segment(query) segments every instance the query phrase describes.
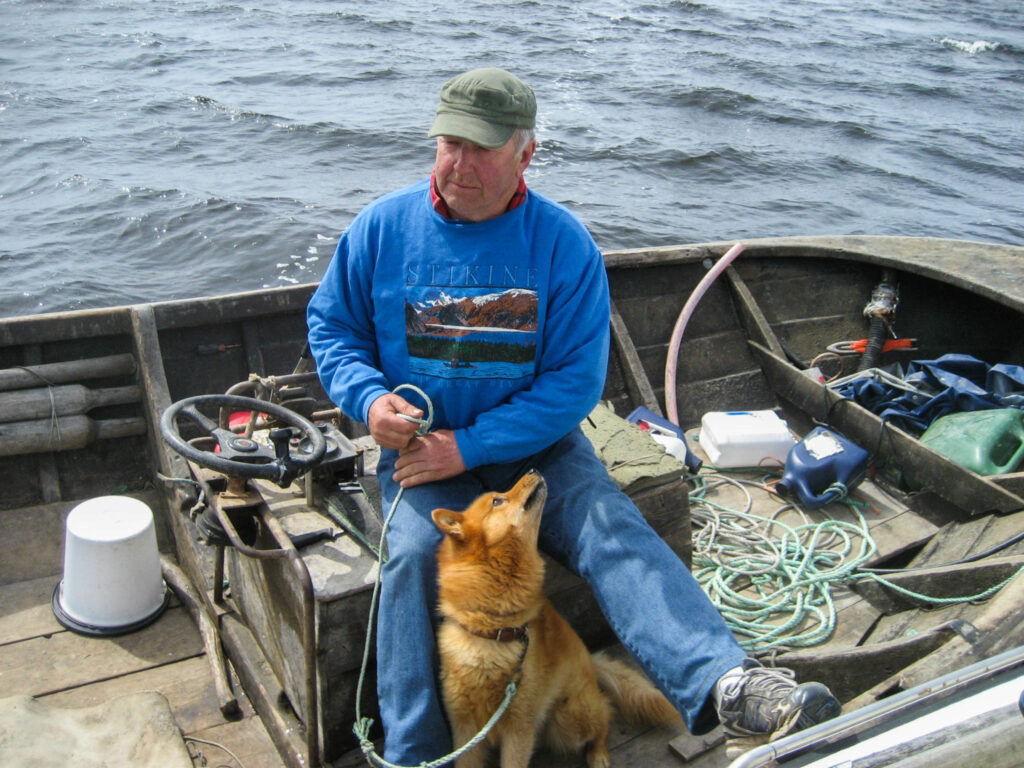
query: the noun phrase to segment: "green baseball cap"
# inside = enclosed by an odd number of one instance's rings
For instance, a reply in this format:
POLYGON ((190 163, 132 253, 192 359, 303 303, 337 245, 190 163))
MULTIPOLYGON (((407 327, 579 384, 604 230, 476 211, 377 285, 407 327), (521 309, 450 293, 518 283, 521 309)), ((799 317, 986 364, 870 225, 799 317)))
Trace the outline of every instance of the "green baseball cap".
POLYGON ((510 73, 497 68, 481 68, 461 74, 447 81, 442 87, 435 119, 427 137, 450 136, 467 140, 487 148, 497 148, 506 144, 517 128, 535 128, 536 100, 532 89, 510 73))

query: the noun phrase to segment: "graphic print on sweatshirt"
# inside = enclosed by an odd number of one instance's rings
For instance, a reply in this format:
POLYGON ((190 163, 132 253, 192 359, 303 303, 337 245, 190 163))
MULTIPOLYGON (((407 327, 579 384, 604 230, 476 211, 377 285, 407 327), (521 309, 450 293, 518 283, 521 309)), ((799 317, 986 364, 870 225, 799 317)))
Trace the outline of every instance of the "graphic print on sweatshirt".
POLYGON ((406 277, 405 325, 411 373, 442 378, 518 379, 533 375, 538 321, 538 292, 531 284, 532 270, 523 276, 514 268, 485 267, 471 269, 408 270, 406 277))

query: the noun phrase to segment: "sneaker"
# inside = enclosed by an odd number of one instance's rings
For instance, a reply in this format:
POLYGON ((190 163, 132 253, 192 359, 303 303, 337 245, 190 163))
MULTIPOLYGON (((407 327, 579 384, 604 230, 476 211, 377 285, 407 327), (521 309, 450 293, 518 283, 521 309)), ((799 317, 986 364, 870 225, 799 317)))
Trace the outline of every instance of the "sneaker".
POLYGON ((752 748, 835 717, 841 712, 841 705, 826 686, 816 682, 797 684, 793 671, 783 668, 765 668, 753 659, 746 659, 742 674, 726 677, 722 682, 718 713, 727 737, 727 756, 731 759, 752 748))

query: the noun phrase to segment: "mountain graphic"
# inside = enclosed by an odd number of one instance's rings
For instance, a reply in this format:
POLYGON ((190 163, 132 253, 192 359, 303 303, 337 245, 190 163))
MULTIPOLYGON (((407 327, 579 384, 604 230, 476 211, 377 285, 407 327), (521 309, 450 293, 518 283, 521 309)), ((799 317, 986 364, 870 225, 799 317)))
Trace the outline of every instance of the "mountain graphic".
POLYGON ((436 295, 406 307, 406 331, 411 334, 427 333, 445 335, 454 335, 475 330, 504 331, 533 331, 537 330, 538 300, 536 292, 522 289, 511 289, 506 291, 479 296, 458 298, 442 291, 436 295))

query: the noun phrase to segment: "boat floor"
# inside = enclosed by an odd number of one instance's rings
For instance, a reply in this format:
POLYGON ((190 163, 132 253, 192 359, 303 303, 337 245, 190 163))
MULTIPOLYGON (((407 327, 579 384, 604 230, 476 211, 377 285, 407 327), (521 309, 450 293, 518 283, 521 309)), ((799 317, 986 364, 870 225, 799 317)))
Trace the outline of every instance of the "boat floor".
MULTIPOLYGON (((64 518, 75 502, 0 512, 0 697, 30 695, 54 707, 73 709, 97 705, 130 693, 153 690, 165 695, 196 766, 239 766, 218 744, 235 754, 244 768, 285 768, 267 732, 244 695, 236 678, 231 680, 242 713, 236 719, 228 720, 220 712, 211 673, 198 630, 187 610, 174 599, 156 622, 131 634, 102 638, 85 636, 65 629, 56 619, 51 608, 51 595, 61 577, 64 518), (27 569, 21 580, 11 571, 15 568, 27 569)), ((112 759, 110 765, 131 765, 128 759, 119 764, 112 759)))
MULTIPOLYGON (((0 688, 5 695, 28 694, 56 706, 74 708, 97 704, 134 691, 155 690, 166 696, 196 765, 238 765, 242 768, 285 768, 270 738, 235 679, 231 679, 242 711, 238 719, 228 720, 220 713, 200 635, 187 610, 175 601, 152 626, 114 639, 87 637, 66 630, 55 620, 49 603, 62 568, 63 520, 75 502, 0 512, 0 688), (237 761, 209 741, 224 746, 238 757, 237 761)), ((931 515, 925 517, 867 482, 858 491, 859 498, 871 504, 865 515, 881 549, 876 562, 906 552, 917 553, 918 560, 945 563, 989 546, 1022 529, 1022 513, 946 523, 931 515)), ((873 604, 847 588, 840 588, 836 598, 840 614, 839 630, 814 652, 841 650, 923 632, 954 616, 968 619, 984 609, 984 604, 966 604, 943 610, 911 610, 887 616, 873 604)), ((706 749, 700 739, 688 735, 685 728, 632 730, 616 722, 611 739, 613 765, 667 768, 684 765, 702 768, 728 765, 722 745, 706 749)), ((583 765, 582 756, 563 758, 541 751, 530 764, 536 768, 565 768, 583 765)), ((770 515, 779 506, 778 499, 767 493, 755 495, 755 511, 770 515)), ((336 768, 366 764, 357 749, 332 763, 336 768)), ((846 507, 834 505, 815 515, 853 515, 846 507)), ((1002 554, 1012 556, 1024 553, 1022 542, 1002 554)), ((738 505, 724 488, 721 502, 738 505)), ((168 542, 161 542, 162 552, 171 550, 168 542)))

